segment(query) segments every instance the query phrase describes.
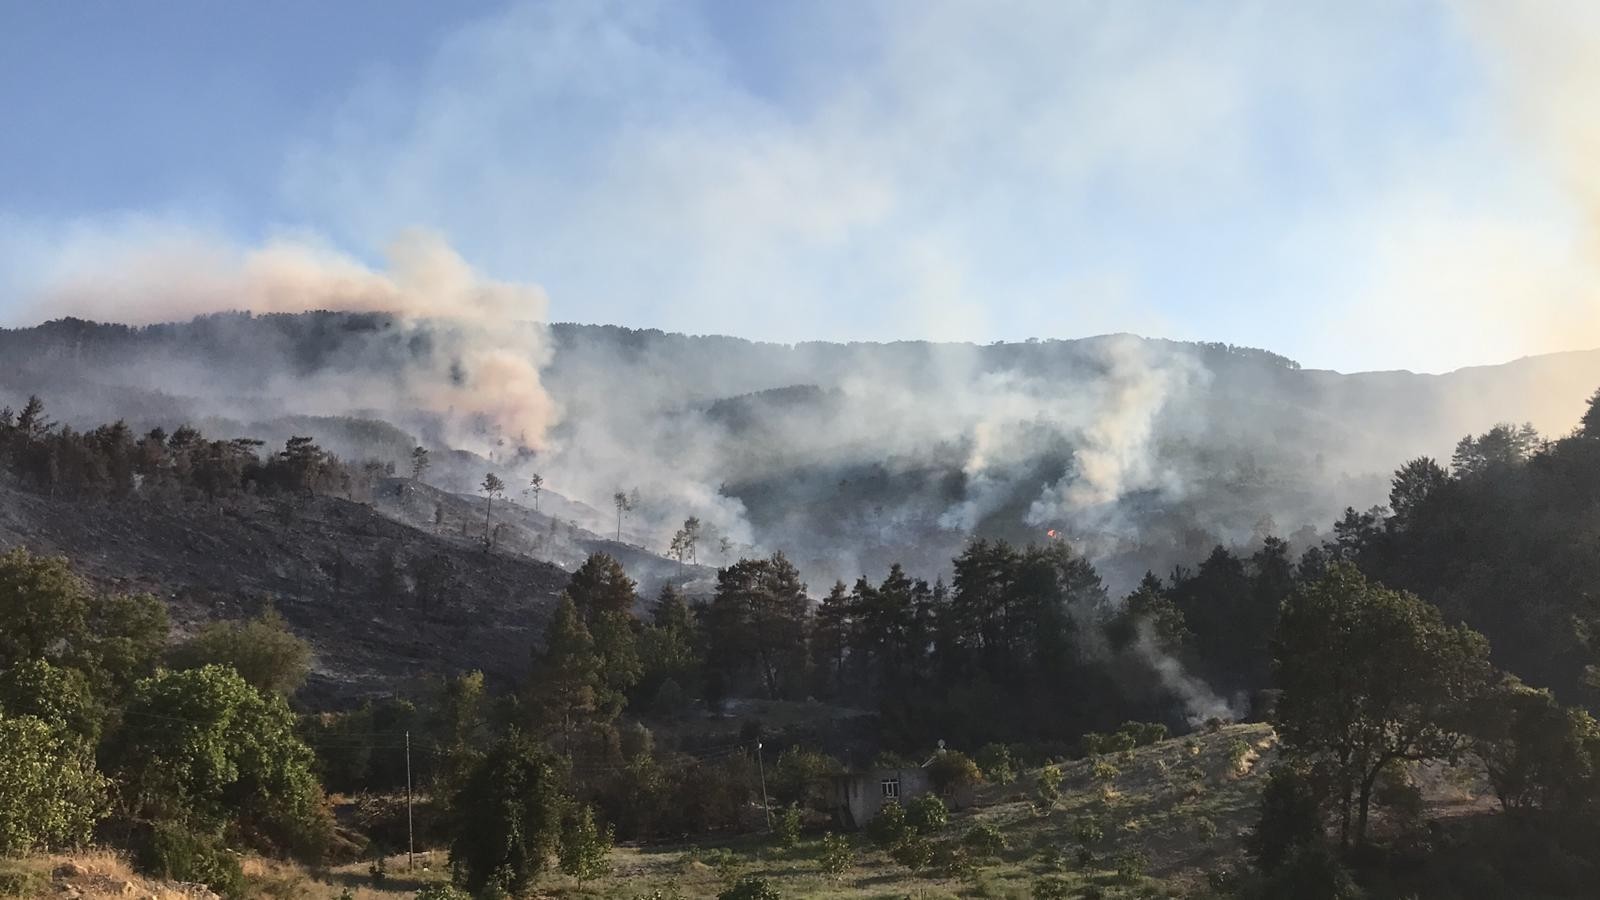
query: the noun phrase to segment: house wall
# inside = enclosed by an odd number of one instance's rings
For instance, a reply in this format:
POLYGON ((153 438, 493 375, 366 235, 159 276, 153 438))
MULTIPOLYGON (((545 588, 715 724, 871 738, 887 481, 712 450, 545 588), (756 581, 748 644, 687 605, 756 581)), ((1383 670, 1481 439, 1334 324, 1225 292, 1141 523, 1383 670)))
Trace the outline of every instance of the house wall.
POLYGON ((834 778, 834 803, 837 816, 844 827, 861 828, 871 821, 891 798, 886 795, 884 781, 898 781, 898 802, 903 806, 913 799, 932 790, 926 770, 916 767, 910 768, 880 769, 834 778))

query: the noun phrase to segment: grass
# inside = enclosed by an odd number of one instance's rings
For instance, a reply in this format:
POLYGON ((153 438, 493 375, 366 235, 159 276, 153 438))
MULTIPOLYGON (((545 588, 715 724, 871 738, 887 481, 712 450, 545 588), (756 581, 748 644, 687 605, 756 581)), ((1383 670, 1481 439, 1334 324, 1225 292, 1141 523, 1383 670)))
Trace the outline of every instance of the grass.
MULTIPOLYGON (((768 879, 786 900, 846 898, 986 898, 1079 897, 1092 888, 1102 897, 1182 897, 1202 889, 1208 868, 1243 864, 1243 838, 1254 818, 1274 736, 1265 725, 1234 725, 1211 733, 1170 740, 1098 760, 1062 762, 1060 796, 1047 812, 1038 808, 1033 789, 1037 772, 1024 772, 1014 783, 980 788, 973 808, 954 812, 936 840, 956 843, 977 824, 991 824, 1004 837, 1005 849, 979 860, 957 877, 911 870, 856 834, 853 865, 835 878, 821 864, 821 834, 807 834, 796 847, 783 848, 762 834, 673 846, 620 846, 612 853, 610 875, 584 885, 554 872, 541 877, 534 897, 615 899, 712 897, 739 878, 752 875, 768 879), (1094 839, 1085 848, 1078 837, 1094 839)), ((408 869, 405 854, 386 858, 387 877, 375 884, 367 860, 313 873, 289 864, 249 858, 243 866, 255 896, 275 900, 335 900, 347 889, 356 900, 411 898, 420 887, 447 879, 443 852, 419 853, 415 869, 408 869)), ((71 881, 84 898, 183 897, 170 888, 142 881, 116 854, 92 853, 71 857, 89 876, 71 881), (84 890, 90 882, 105 885, 106 894, 84 890), (132 894, 119 891, 125 882, 136 885, 132 894)), ((23 880, 27 895, 53 894, 52 877, 66 857, 0 861, 0 887, 11 877, 23 880)))

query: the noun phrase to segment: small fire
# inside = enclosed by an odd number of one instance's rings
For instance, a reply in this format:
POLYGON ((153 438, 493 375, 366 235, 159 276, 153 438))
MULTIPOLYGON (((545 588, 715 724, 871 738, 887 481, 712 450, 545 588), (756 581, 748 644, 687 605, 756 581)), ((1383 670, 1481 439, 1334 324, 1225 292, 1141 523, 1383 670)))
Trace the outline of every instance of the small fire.
POLYGON ((1059 532, 1055 529, 1049 529, 1047 532, 1047 537, 1051 539, 1055 539, 1059 536, 1059 532))

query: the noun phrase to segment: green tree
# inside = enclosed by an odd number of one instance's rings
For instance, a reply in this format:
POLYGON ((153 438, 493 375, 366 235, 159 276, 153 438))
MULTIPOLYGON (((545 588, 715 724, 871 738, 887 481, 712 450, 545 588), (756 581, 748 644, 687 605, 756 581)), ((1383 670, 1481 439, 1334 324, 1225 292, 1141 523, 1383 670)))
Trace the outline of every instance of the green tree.
POLYGON ((562 831, 559 844, 558 855, 562 871, 568 875, 577 878, 580 884, 602 877, 610 871, 609 855, 612 847, 614 832, 610 827, 601 830, 596 824, 592 808, 583 804, 568 820, 562 831))
POLYGON ((1412 595, 1372 584, 1353 566, 1337 562, 1318 580, 1301 586, 1284 605, 1274 649, 1277 682, 1283 692, 1276 710, 1276 723, 1286 751, 1329 770, 1339 814, 1341 845, 1364 840, 1372 791, 1383 768, 1394 760, 1420 761, 1455 757, 1464 744, 1456 725, 1467 703, 1484 688, 1489 674, 1487 641, 1468 628, 1444 626, 1438 609, 1412 595))
POLYGON ((803 687, 806 662, 806 638, 809 601, 797 570, 780 552, 765 560, 743 560, 718 572, 718 585, 706 617, 707 662, 730 681, 753 668, 770 698, 779 699, 803 687))
POLYGON ((0 713, 12 716, 32 716, 77 737, 92 747, 99 735, 104 711, 94 698, 87 678, 79 670, 54 666, 40 658, 20 663, 0 672, 0 713))
POLYGON ((295 733, 295 719, 281 696, 259 692, 231 669, 213 665, 186 671, 161 672, 136 684, 124 713, 123 727, 113 738, 110 752, 124 810, 134 818, 178 823, 195 832, 217 834, 228 828, 264 850, 286 850, 304 859, 318 859, 331 838, 332 824, 320 785, 313 773, 314 755, 295 733))
POLYGON ((1579 812, 1599 798, 1595 794, 1596 765, 1600 763, 1600 726, 1585 711, 1562 708, 1548 691, 1528 687, 1510 676, 1474 703, 1465 725, 1472 738, 1472 751, 1481 761, 1503 809, 1509 812, 1540 810, 1552 812, 1579 812))
POLYGON ((197 635, 174 648, 170 657, 175 668, 190 669, 211 665, 232 667, 252 686, 264 692, 290 696, 306 681, 311 667, 311 651, 309 645, 291 632, 280 614, 269 608, 255 619, 244 622, 217 622, 206 625, 197 635))
POLYGON ((554 758, 530 739, 514 734, 495 743, 451 803, 453 818, 450 863, 457 882, 476 895, 492 889, 515 895, 521 895, 545 869, 560 844, 563 811, 569 804, 561 789, 562 777, 554 758))
POLYGON ((92 753, 86 743, 63 727, 29 716, 0 715, 0 856, 87 842, 95 825, 104 813, 107 782, 95 769, 92 753))
POLYGON ((546 629, 543 647, 535 651, 533 670, 527 692, 530 707, 538 724, 558 731, 569 748, 572 736, 578 727, 611 705, 604 700, 605 684, 593 638, 569 595, 564 592, 546 629))

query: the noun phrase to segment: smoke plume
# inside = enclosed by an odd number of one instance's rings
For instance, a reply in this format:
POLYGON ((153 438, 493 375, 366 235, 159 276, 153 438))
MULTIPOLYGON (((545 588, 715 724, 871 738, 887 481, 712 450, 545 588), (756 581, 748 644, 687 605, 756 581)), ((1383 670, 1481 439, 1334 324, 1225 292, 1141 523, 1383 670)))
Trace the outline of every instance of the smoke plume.
MULTIPOLYGON (((547 297, 539 287, 494 281, 478 274, 438 235, 414 229, 399 236, 387 249, 387 267, 380 271, 306 241, 277 240, 247 252, 188 240, 148 246, 65 276, 42 295, 39 312, 137 324, 167 322, 226 310, 266 314, 327 310, 392 314, 402 343, 428 351, 411 355, 406 365, 382 374, 351 367, 326 369, 315 374, 315 384, 279 385, 286 392, 310 392, 331 402, 330 412, 344 413, 358 406, 402 415, 418 408, 440 416, 452 440, 477 450, 505 440, 538 449, 560 412, 541 381, 540 370, 551 359, 546 328, 547 297), (374 374, 384 376, 384 383, 372 384, 374 374)), ((261 374, 269 378, 282 370, 271 365, 261 374)))

